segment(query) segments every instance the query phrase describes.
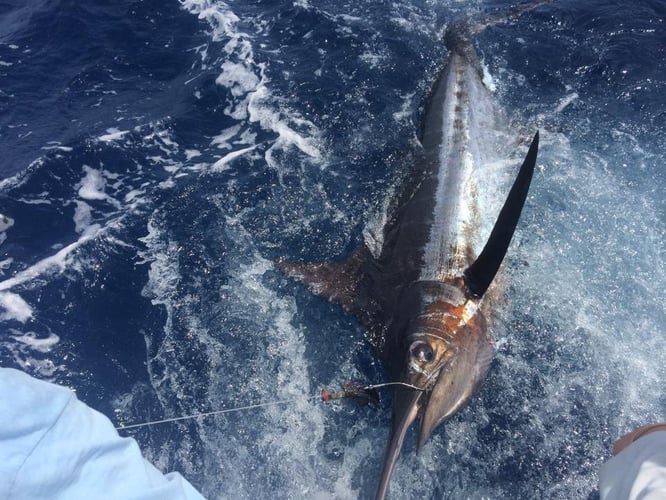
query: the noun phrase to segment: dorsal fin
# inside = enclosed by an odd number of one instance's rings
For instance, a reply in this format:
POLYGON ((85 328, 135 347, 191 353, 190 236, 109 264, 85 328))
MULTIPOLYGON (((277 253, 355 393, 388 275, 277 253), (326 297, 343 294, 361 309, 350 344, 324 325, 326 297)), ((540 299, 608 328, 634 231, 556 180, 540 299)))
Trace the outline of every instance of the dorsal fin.
POLYGON ((473 295, 479 297, 483 296, 494 278, 506 253, 519 219, 529 188, 536 162, 538 149, 539 135, 538 130, 530 146, 529 150, 494 226, 489 238, 479 256, 464 272, 465 283, 468 291, 473 295))

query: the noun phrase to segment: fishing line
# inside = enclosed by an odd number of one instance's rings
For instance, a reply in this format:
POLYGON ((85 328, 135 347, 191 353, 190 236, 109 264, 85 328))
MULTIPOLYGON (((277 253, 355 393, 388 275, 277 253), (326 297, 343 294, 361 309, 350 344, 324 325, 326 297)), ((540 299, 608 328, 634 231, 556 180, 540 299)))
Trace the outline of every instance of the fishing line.
POLYGON ((130 429, 134 428, 184 420, 222 414, 242 411, 275 405, 290 403, 301 400, 309 400, 319 398, 319 396, 315 396, 307 397, 301 396, 299 397, 286 400, 281 400, 255 404, 241 407, 230 408, 214 411, 183 416, 136 424, 126 425, 121 425, 120 427, 116 427, 116 430, 130 429))
POLYGON ((374 389, 381 388, 389 386, 394 386, 398 385, 422 392, 426 389, 424 389, 404 382, 388 382, 386 383, 364 386, 364 389, 374 389))
MULTIPOLYGON (((272 401, 239 407, 228 408, 215 411, 201 413, 152 421, 141 423, 126 425, 121 425, 114 428, 117 430, 123 430, 179 421, 229 413, 244 411, 282 404, 287 404, 299 401, 308 401, 321 398, 320 394, 315 396, 301 396, 289 399, 272 401)), ((369 390, 391 386, 398 385, 420 391, 424 390, 418 387, 402 382, 389 382, 380 384, 363 386, 363 389, 369 390)))

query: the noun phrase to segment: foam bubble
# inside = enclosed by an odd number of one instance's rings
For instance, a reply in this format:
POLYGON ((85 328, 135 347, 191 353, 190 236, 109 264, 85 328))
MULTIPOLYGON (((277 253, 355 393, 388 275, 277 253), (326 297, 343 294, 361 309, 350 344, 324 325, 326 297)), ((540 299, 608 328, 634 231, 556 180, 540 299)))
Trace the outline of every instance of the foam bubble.
POLYGON ((212 171, 220 172, 228 168, 228 164, 237 158, 251 152, 256 149, 256 146, 252 146, 236 151, 230 152, 223 157, 216 161, 211 167, 212 171))
POLYGON ((126 136, 130 132, 127 130, 122 131, 116 128, 109 128, 104 135, 100 136, 96 139, 102 142, 110 142, 117 141, 121 139, 126 136))
POLYGON ((401 97, 402 103, 400 111, 393 113, 393 117, 396 122, 406 122, 413 116, 414 112, 414 108, 413 99, 416 93, 410 93, 407 95, 401 97))
POLYGON ((237 24, 240 20, 230 9, 226 4, 220 1, 212 3, 208 0, 181 0, 181 4, 183 8, 196 15, 201 19, 206 19, 213 29, 212 36, 214 41, 219 41, 227 37, 232 38, 239 36, 235 29, 237 24))
POLYGON ((92 217, 92 209, 89 204, 79 200, 75 200, 76 207, 74 215, 75 229, 77 233, 82 233, 91 225, 92 217))
POLYGON ((4 232, 6 231, 14 225, 14 221, 15 220, 10 217, 0 214, 0 232, 4 232))
POLYGON ((561 113, 564 109, 577 100, 578 100, 579 96, 577 92, 572 92, 561 99, 557 106, 555 110, 556 113, 561 113))
POLYGON ((0 315, 0 320, 15 320, 23 323, 32 318, 33 312, 32 308, 17 294, 9 292, 0 292, 0 307, 3 311, 0 315))
POLYGON ((377 53, 368 51, 360 55, 360 60, 366 64, 373 69, 377 69, 381 67, 385 63, 388 58, 387 54, 383 53, 377 53))
POLYGON ((105 185, 105 181, 101 173, 101 172, 86 165, 83 166, 85 174, 84 178, 81 181, 81 186, 78 191, 78 194, 81 198, 89 200, 101 200, 106 199, 107 195, 104 193, 105 185))
POLYGON ((122 203, 117 200, 106 192, 107 188, 107 180, 116 181, 114 185, 110 186, 112 192, 118 189, 123 184, 118 179, 117 175, 102 169, 95 169, 89 166, 83 165, 84 176, 78 185, 78 196, 85 200, 92 201, 99 200, 103 200, 117 210, 122 209, 122 203))
POLYGON ((250 69, 246 64, 236 63, 229 61, 225 61, 221 67, 222 71, 216 79, 216 83, 229 88, 235 97, 240 97, 257 89, 259 82, 259 78, 250 69))
POLYGON ((14 259, 10 257, 1 261, 0 262, 0 274, 4 274, 5 271, 10 268, 12 264, 14 261, 14 259))
POLYGON ((194 158, 199 157, 203 154, 198 150, 194 149, 187 149, 185 150, 186 160, 189 161, 193 159, 194 158))
POLYGON ((23 333, 15 331, 11 337, 18 342, 28 347, 34 351, 42 353, 47 353, 51 352, 53 348, 61 339, 55 334, 51 333, 45 338, 40 338, 33 332, 29 332, 23 333))
POLYGON ((232 146, 231 140, 238 135, 241 130, 241 125, 236 125, 224 130, 212 139, 211 144, 223 149, 230 149, 232 146))

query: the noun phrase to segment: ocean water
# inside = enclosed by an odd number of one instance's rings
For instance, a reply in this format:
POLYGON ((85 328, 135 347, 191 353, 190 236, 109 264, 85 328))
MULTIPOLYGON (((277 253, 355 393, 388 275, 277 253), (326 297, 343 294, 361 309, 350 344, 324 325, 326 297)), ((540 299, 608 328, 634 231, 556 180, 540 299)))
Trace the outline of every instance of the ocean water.
MULTIPOLYGON (((0 363, 76 389, 78 396, 120 425, 281 400, 290 403, 127 431, 161 470, 179 470, 209 498, 367 498, 373 495, 390 425, 390 393, 379 410, 316 401, 319 390, 352 380, 382 383, 385 374, 354 320, 275 270, 274 258, 315 261, 345 258, 360 244, 365 228, 381 217, 386 197, 410 170, 408 160, 429 88, 447 59, 441 38, 447 24, 456 18, 485 16, 512 4, 503 0, 467 1, 195 0, 90 2, 8 0, 0 6, 0 208, 8 222, 0 222, 0 363)), ((508 260, 506 301, 493 330, 499 348, 487 381, 469 406, 439 428, 418 456, 413 433, 409 435, 392 482, 390 498, 595 498, 598 466, 609 457, 611 444, 623 431, 665 418, 666 230, 666 5, 662 0, 577 2, 565 0, 541 7, 508 24, 491 27, 477 37, 476 46, 498 102, 509 113, 515 136, 529 138, 537 127, 543 138, 535 178, 508 260)))

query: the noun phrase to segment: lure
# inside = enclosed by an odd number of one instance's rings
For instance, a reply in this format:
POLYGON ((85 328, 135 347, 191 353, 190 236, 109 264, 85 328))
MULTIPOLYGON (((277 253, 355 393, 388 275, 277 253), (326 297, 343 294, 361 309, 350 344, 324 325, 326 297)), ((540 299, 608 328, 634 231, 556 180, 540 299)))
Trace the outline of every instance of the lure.
POLYGON ((323 401, 329 401, 346 398, 351 399, 356 402, 359 406, 364 406, 369 405, 375 408, 381 408, 381 401, 378 391, 372 386, 365 385, 358 383, 350 382, 342 385, 341 391, 329 392, 326 388, 322 389, 321 396, 323 401))

